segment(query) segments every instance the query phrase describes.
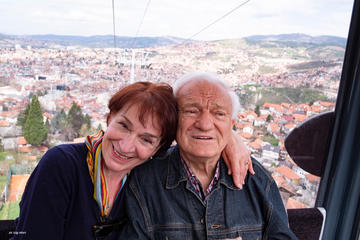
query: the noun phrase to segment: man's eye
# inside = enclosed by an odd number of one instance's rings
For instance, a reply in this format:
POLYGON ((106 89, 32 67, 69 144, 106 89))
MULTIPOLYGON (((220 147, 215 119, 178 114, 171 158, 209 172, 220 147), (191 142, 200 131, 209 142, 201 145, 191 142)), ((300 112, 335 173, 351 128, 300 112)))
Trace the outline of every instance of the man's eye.
POLYGON ((222 117, 226 115, 226 113, 222 112, 216 112, 216 115, 220 117, 222 117))

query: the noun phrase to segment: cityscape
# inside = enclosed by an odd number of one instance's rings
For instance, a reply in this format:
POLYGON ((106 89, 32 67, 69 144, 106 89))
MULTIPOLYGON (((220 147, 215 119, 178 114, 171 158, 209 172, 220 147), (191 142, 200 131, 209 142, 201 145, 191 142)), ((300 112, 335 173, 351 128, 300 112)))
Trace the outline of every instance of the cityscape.
MULTIPOLYGON (((31 100, 31 95, 37 95, 42 109, 44 122, 51 123, 59 112, 63 109, 67 114, 74 103, 81 107, 82 113, 90 117, 91 129, 106 129, 107 104, 111 95, 126 84, 138 81, 166 82, 172 85, 182 74, 194 71, 216 72, 238 93, 242 107, 233 130, 243 139, 254 157, 271 173, 279 188, 286 208, 304 208, 314 206, 320 178, 304 171, 289 157, 284 145, 285 138, 292 130, 308 119, 321 113, 334 110, 345 48, 345 44, 330 42, 316 43, 266 38, 259 40, 251 38, 216 41, 197 41, 135 49, 119 48, 90 48, 82 46, 64 46, 50 43, 45 47, 40 47, 0 40, 0 145, 1 207, 18 204, 30 173, 47 149, 58 144, 83 141, 85 136, 64 137, 58 132, 49 134, 47 140, 39 146, 33 146, 25 140, 21 127, 17 124, 19 115, 24 111, 31 100)), ((0 218, 5 219, 11 216, 0 214, 0 218)))

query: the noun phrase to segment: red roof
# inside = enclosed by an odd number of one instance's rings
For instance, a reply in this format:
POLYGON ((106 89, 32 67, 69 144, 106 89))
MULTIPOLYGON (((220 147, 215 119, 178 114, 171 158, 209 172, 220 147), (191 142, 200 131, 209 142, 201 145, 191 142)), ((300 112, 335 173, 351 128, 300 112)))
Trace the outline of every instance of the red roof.
POLYGON ((286 209, 290 209, 303 208, 307 208, 307 206, 305 204, 298 201, 292 198, 289 198, 287 203, 286 205, 286 209))
POLYGON ((330 102, 320 101, 319 100, 319 104, 325 107, 331 107, 333 104, 334 106, 334 104, 330 102))
POLYGON ((282 112, 282 106, 278 104, 268 103, 264 103, 263 106, 264 109, 268 109, 272 107, 273 108, 277 111, 280 112, 282 112))
POLYGON ((10 125, 10 123, 8 121, 4 120, 0 120, 0 127, 9 127, 10 125))
POLYGON ((26 155, 22 157, 26 160, 32 161, 36 161, 37 159, 37 157, 32 155, 26 155))
POLYGON ((281 112, 282 110, 282 109, 281 105, 277 104, 272 104, 271 108, 272 106, 276 111, 281 112))
POLYGON ((279 186, 286 181, 285 180, 283 177, 279 176, 273 176, 273 178, 275 181, 277 185, 278 186, 279 186))
POLYGON ((53 117, 53 115, 47 112, 45 112, 44 111, 43 116, 49 119, 52 119, 53 117))
POLYGON ((1 113, 0 112, 0 116, 10 118, 16 118, 18 114, 18 112, 14 111, 5 111, 1 113))
POLYGON ((288 167, 286 166, 279 166, 274 169, 275 171, 281 174, 289 179, 293 180, 297 180, 300 179, 300 176, 299 176, 292 170, 288 167))
POLYGON ((243 123, 237 122, 236 121, 235 125, 237 129, 242 129, 244 125, 243 123))
POLYGON ((257 115, 254 111, 249 110, 245 113, 246 115, 246 117, 251 116, 255 117, 256 119, 257 115))
POLYGON ((291 104, 287 103, 281 103, 281 106, 285 108, 290 108, 291 104))
POLYGON ((255 142, 261 145, 263 142, 264 141, 260 138, 258 138, 253 142, 255 142))
POLYGON ((265 109, 268 109, 271 105, 271 103, 267 103, 266 101, 263 105, 264 110, 265 109))
POLYGON ((320 182, 320 177, 310 174, 305 174, 305 177, 311 182, 320 182))
POLYGON ((249 146, 250 147, 257 150, 261 150, 261 145, 259 143, 253 142, 251 142, 248 144, 249 146))
POLYGON ((44 146, 39 146, 37 149, 41 152, 46 152, 48 149, 48 147, 44 146))
POLYGON ((302 122, 307 119, 307 116, 303 114, 293 114, 292 116, 294 117, 297 122, 302 122))
POLYGON ((312 105, 311 108, 313 112, 317 112, 318 113, 322 112, 322 111, 321 107, 316 105, 312 105))
POLYGON ((247 139, 251 138, 252 136, 253 135, 247 132, 241 132, 239 135, 247 139))
POLYGON ((271 129, 272 132, 275 133, 273 132, 278 132, 280 130, 279 126, 275 123, 271 122, 270 124, 269 122, 269 125, 271 129))
POLYGON ((31 151, 32 149, 32 147, 30 146, 19 146, 18 149, 19 153, 20 152, 26 153, 31 151))
POLYGON ((295 128, 296 125, 292 123, 288 123, 284 126, 289 129, 295 128))
POLYGON ((28 144, 26 140, 23 136, 19 137, 18 136, 17 141, 18 145, 27 145, 28 144))

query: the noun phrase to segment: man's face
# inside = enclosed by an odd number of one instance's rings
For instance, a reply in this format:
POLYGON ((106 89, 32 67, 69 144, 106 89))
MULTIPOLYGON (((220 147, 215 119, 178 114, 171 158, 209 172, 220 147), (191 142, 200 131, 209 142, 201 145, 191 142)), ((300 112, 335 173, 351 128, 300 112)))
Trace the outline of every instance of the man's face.
POLYGON ((203 80, 194 80, 187 83, 179 89, 177 96, 179 111, 179 122, 176 139, 179 146, 182 157, 189 161, 201 158, 216 160, 219 158, 222 151, 230 138, 232 129, 232 102, 224 87, 218 84, 203 80))

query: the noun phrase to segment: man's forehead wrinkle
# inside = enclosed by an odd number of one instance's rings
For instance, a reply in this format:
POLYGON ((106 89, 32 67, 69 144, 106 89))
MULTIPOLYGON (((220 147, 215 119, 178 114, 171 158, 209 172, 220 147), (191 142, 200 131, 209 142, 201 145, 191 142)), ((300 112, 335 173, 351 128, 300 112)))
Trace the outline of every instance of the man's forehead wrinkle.
POLYGON ((180 103, 180 107, 192 107, 210 109, 219 109, 226 110, 227 112, 231 109, 227 109, 230 108, 222 101, 212 101, 211 99, 203 101, 205 99, 198 101, 193 98, 189 97, 189 98, 183 100, 185 101, 180 103), (192 99, 194 100, 191 100, 192 99))
POLYGON ((202 89, 200 91, 200 96, 205 98, 208 99, 213 97, 217 95, 215 91, 210 91, 202 89))
POLYGON ((185 87, 180 95, 185 95, 190 96, 197 95, 206 99, 215 97, 219 98, 220 97, 224 97, 226 94, 223 89, 222 89, 218 86, 213 84, 209 85, 199 84, 195 84, 191 87, 190 83, 187 89, 185 87))
POLYGON ((187 105, 192 103, 196 103, 204 106, 210 107, 223 108, 227 108, 227 104, 223 104, 231 97, 227 93, 226 89, 223 86, 216 83, 210 82, 206 80, 197 79, 184 84, 180 89, 178 93, 178 98, 180 106, 184 104, 187 105))

